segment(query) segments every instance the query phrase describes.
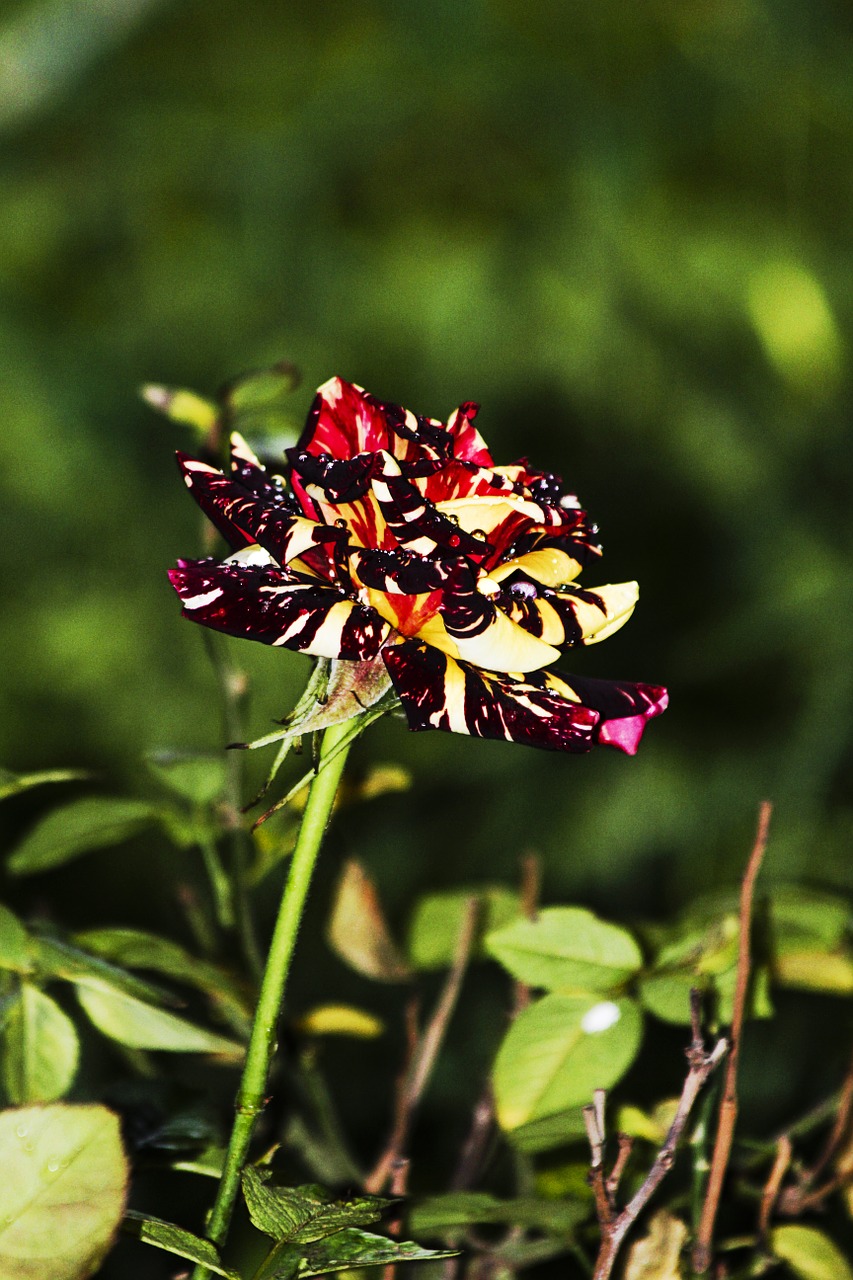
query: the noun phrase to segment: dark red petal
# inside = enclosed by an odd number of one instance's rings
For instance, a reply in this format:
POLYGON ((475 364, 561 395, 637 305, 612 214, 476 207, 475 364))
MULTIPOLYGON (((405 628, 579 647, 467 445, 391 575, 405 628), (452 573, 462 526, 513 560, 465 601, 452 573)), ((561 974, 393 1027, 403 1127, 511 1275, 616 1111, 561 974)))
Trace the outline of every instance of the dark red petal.
POLYGON ((258 497, 241 483, 200 461, 179 453, 178 458, 187 486, 203 511, 235 550, 256 543, 282 564, 290 558, 305 546, 341 541, 345 536, 343 531, 331 526, 314 523, 312 527, 305 517, 294 513, 289 499, 282 492, 276 500, 258 497))
POLYGON ((304 575, 290 574, 280 570, 234 565, 211 560, 183 562, 168 575, 182 603, 184 617, 231 635, 320 656, 359 660, 375 658, 391 627, 372 607, 350 601, 339 588, 310 580, 304 575))
POLYGON ((615 747, 631 755, 635 754, 648 721, 662 714, 668 704, 668 693, 665 688, 630 682, 605 680, 558 673, 561 680, 572 689, 584 704, 595 709, 601 717, 597 740, 602 744, 615 747))
POLYGON ((448 554, 482 560, 491 550, 489 543, 468 533, 447 516, 440 513, 431 502, 424 498, 414 484, 392 471, 393 464, 386 454, 386 462, 382 473, 372 481, 373 492, 389 529, 401 546, 421 555, 448 554))
POLYGON ((457 458, 480 467, 493 467, 493 460, 484 440, 473 423, 479 411, 479 405, 474 402, 468 401, 461 404, 451 415, 446 428, 453 440, 452 454, 457 458))
POLYGON ((599 717, 594 710, 571 701, 548 687, 546 673, 536 671, 525 678, 483 671, 413 639, 386 648, 382 654, 396 691, 401 700, 411 730, 439 729, 568 752, 585 752, 593 748, 599 717))

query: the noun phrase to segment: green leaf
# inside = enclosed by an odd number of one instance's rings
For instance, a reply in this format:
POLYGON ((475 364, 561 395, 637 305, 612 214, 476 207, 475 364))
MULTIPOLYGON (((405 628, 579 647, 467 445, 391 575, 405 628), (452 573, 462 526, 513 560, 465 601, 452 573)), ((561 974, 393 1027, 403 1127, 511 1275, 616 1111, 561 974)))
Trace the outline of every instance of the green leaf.
POLYGON ((76 1074, 79 1052, 78 1038, 73 1023, 54 1000, 34 986, 24 982, 18 996, 8 1009, 2 1028, 2 1066, 3 1082, 10 1101, 16 1104, 52 1101, 64 1095, 70 1087, 76 1074))
POLYGON ((553 989, 607 992, 620 987, 642 967, 642 955, 636 941, 626 930, 601 920, 588 910, 571 907, 556 907, 541 910, 535 920, 519 919, 486 937, 486 948, 515 978, 532 986, 553 989))
POLYGON ((244 1012, 251 1013, 251 999, 240 984, 220 967, 197 958, 172 941, 144 931, 115 928, 92 930, 76 935, 75 944, 121 967, 151 970, 192 986, 210 995, 237 1002, 244 1012))
POLYGON ((162 988, 144 981, 116 966, 59 939, 33 937, 33 949, 35 965, 39 973, 71 982, 97 990, 119 990, 128 995, 154 1004, 180 1006, 181 1001, 162 988))
POLYGON ((81 1006, 95 1026, 105 1035, 131 1048, 181 1052, 192 1052, 220 1055, 233 1059, 243 1057, 243 1045, 211 1032, 171 1013, 115 990, 91 988, 77 983, 76 990, 81 1006))
POLYGON ((155 384, 146 384, 141 389, 142 398, 152 407, 174 421, 192 427, 201 435, 206 435, 215 427, 218 416, 218 410, 216 406, 192 391, 155 384))
POLYGON ((14 875, 28 875, 62 865, 85 853, 121 842, 136 834, 157 819, 157 810, 144 802, 111 797, 89 797, 76 800, 53 811, 41 819, 12 853, 8 861, 8 870, 14 875))
POLYGON ((639 1048, 642 1032, 642 1015, 634 1000, 602 1000, 598 994, 554 994, 545 997, 527 1007, 512 1024, 497 1055, 493 1080, 498 1118, 506 1131, 590 1101, 595 1089, 611 1087, 631 1065, 639 1048))
POLYGON ((271 1170, 264 1168, 247 1167, 243 1172, 242 1185, 251 1220, 257 1228, 277 1241, 298 1244, 307 1244, 339 1232, 342 1228, 366 1225, 378 1220, 391 1201, 369 1195, 362 1195, 349 1200, 337 1200, 320 1186, 308 1185, 294 1188, 270 1186, 271 1170))
POLYGON ((123 1223, 123 1231, 145 1243, 197 1264, 201 1264, 217 1275, 224 1277, 228 1280, 240 1280, 240 1275, 223 1267, 217 1250, 213 1244, 175 1225, 152 1216, 128 1210, 123 1223))
POLYGON ((196 804, 203 805, 211 803, 221 795, 226 781, 226 762, 223 755, 193 755, 170 752, 147 753, 145 760, 148 769, 161 784, 175 794, 196 804))
POLYGON ((84 780, 91 776, 90 772, 73 769, 60 769, 41 771, 24 774, 18 774, 5 769, 0 769, 0 801, 40 785, 51 783, 60 783, 69 781, 84 780))
POLYGON ((385 982, 406 981, 411 975, 411 971, 393 939, 383 913, 375 885, 360 862, 350 858, 344 865, 337 884, 331 915, 327 929, 327 941, 332 950, 355 971, 366 977, 385 982))
POLYGON ((793 1272, 803 1280, 853 1280, 853 1271, 839 1248, 825 1235, 814 1228, 797 1224, 787 1224, 774 1229, 770 1236, 771 1249, 777 1258, 786 1262, 793 1272))
POLYGON ((9 1280, 82 1280, 96 1272, 109 1247, 123 1211, 128 1170, 121 1143, 118 1117, 104 1107, 60 1105, 8 1110, 0 1113, 0 1167, 3 1171, 2 1190, 3 1211, 0 1217, 0 1275, 9 1280))
POLYGON ((482 938, 488 931, 498 929, 521 914, 519 895, 500 885, 479 885, 471 888, 429 895, 421 899, 416 908, 409 931, 408 952, 411 963, 416 970, 430 970, 448 966, 452 963, 470 898, 476 897, 481 904, 480 943, 478 953, 483 955, 482 938))
POLYGON ((337 1232, 333 1235, 305 1246, 293 1244, 276 1247, 261 1272, 265 1280, 289 1280, 326 1274, 337 1271, 372 1266, 383 1266, 395 1263, 433 1260, 454 1256, 453 1252, 424 1249, 413 1242, 393 1240, 354 1228, 348 1228, 337 1232))
POLYGON ((283 360, 268 368, 248 371, 230 380, 219 392, 219 398, 235 412, 240 413, 263 409, 276 404, 290 395, 300 385, 301 375, 295 366, 283 360))
MULTIPOLYGON (((526 1154, 534 1154, 556 1148, 586 1137, 586 1130, 581 1106, 577 1105, 573 1107, 524 1124, 512 1130, 508 1135, 513 1148, 526 1154)), ((585 1098, 584 1103, 588 1102, 590 1098, 585 1098)))
POLYGON ((29 934, 15 915, 5 906, 0 905, 0 969, 6 969, 21 973, 31 972, 33 966, 32 948, 29 934))
POLYGON ((558 1235, 570 1236, 580 1222, 589 1216, 589 1203, 566 1200, 557 1201, 526 1197, 514 1199, 500 1199, 487 1193, 463 1191, 432 1197, 414 1207, 409 1216, 409 1227, 415 1235, 442 1236, 474 1224, 499 1224, 514 1225, 558 1235))
POLYGON ((839 946, 850 924, 851 914, 849 902, 841 897, 809 889, 801 885, 780 885, 772 887, 770 913, 776 950, 824 949, 832 950, 839 946))
POLYGON ((691 1020, 690 1003, 690 991, 695 988, 701 991, 707 990, 710 980, 697 977, 691 969, 677 969, 669 972, 652 973, 642 979, 639 988, 639 995, 644 1008, 661 1020, 672 1023, 689 1025, 691 1020))

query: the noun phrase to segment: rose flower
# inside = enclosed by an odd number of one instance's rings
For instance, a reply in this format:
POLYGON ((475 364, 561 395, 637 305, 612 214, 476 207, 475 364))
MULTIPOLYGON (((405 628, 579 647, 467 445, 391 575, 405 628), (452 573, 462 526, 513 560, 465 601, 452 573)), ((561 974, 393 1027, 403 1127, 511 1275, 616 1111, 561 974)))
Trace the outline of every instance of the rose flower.
POLYGON ((556 476, 530 470, 526 461, 496 467, 474 423, 478 406, 465 402, 444 424, 381 401, 336 377, 319 389, 297 448, 288 451, 290 480, 267 473, 239 435, 232 437, 232 475, 180 454, 185 484, 234 551, 225 559, 181 560, 169 576, 189 619, 229 634, 328 658, 384 663, 412 730, 437 729, 580 753, 599 743, 635 753, 647 721, 665 710, 668 694, 660 687, 566 675, 546 671, 565 647, 598 643, 624 624, 637 602, 637 583, 582 588, 575 582, 582 568, 601 555, 596 528, 556 476))

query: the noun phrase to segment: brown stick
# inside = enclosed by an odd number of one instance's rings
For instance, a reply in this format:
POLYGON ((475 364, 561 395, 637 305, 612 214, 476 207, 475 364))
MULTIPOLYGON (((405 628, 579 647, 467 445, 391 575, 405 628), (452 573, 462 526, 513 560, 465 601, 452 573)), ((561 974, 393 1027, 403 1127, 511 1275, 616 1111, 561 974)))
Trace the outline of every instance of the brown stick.
POLYGON ((731 1049, 727 1063, 717 1129, 708 1182, 692 1258, 693 1272, 702 1275, 710 1266, 713 1233, 723 1184, 730 1156, 737 1117, 737 1072, 751 965, 750 940, 754 886, 766 848, 772 807, 768 800, 760 804, 756 836, 743 878, 740 897, 738 962, 731 1031, 731 1049))
POLYGON ((785 1174, 789 1168, 792 1156, 792 1145, 789 1138, 783 1134, 777 1141, 775 1159, 769 1176, 762 1193, 758 1225, 759 1236, 762 1242, 766 1241, 771 1218, 785 1174))
POLYGON ((364 1183, 365 1190, 376 1195, 386 1186, 404 1151, 415 1112, 428 1082, 458 998, 476 934, 480 904, 475 896, 468 900, 462 925, 457 941, 453 963, 433 1014, 411 1057, 411 1061, 398 1093, 394 1124, 388 1145, 364 1183))
MULTIPOLYGON (((694 1037, 688 1052, 689 1069, 675 1115, 664 1142, 646 1179, 624 1209, 616 1217, 607 1195, 607 1184, 603 1176, 603 1133, 599 1127, 599 1117, 594 1106, 583 1109, 592 1151, 591 1177, 602 1234, 602 1240, 592 1280, 609 1280, 625 1236, 673 1165, 677 1147, 697 1097, 708 1078, 724 1057, 728 1047, 726 1039, 720 1039, 707 1055, 698 1030, 698 1022, 694 1020, 694 1037), (600 1191, 596 1185, 600 1179, 600 1191)), ((627 1159, 623 1145, 608 1183, 614 1181, 617 1167, 627 1159)))

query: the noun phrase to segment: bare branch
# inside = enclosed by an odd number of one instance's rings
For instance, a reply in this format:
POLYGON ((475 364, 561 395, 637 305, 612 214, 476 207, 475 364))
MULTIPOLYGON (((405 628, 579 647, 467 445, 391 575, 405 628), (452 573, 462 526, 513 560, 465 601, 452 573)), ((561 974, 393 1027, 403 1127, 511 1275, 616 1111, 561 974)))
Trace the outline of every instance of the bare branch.
POLYGON ((731 1032, 731 1050, 727 1064, 717 1130, 707 1188, 693 1252, 693 1271, 702 1275, 710 1265, 713 1233, 723 1184, 730 1156, 737 1115, 737 1072, 751 966, 750 941, 754 886, 766 850, 772 806, 769 801, 763 801, 760 807, 756 836, 742 882, 739 915, 739 944, 736 987, 734 999, 731 1032))
POLYGON ((376 1195, 386 1186, 401 1158, 408 1139, 414 1115, 427 1085, 459 996, 462 983, 476 936, 480 907, 477 897, 471 897, 466 904, 465 914, 458 938, 453 962, 437 1004, 423 1035, 419 1037, 410 1055, 409 1066, 398 1090, 395 1121, 387 1147, 365 1181, 365 1190, 376 1195))

